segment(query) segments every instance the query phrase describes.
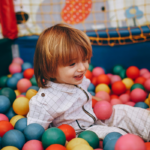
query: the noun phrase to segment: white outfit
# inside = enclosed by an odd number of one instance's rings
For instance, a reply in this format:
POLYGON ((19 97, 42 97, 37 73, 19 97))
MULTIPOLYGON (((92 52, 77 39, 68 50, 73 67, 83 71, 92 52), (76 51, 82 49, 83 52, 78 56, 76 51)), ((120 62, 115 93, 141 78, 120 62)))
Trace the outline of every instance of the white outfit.
POLYGON ((81 84, 77 86, 73 85, 56 83, 49 81, 46 88, 40 88, 37 94, 30 99, 29 106, 29 112, 27 115, 27 124, 36 123, 40 124, 46 129, 49 127, 50 123, 57 127, 62 124, 69 124, 75 129, 77 134, 86 129, 93 131, 102 139, 110 132, 118 132, 123 135, 129 132, 141 136, 144 140, 149 140, 150 122, 150 111, 141 108, 128 106, 129 105, 115 105, 113 108, 113 112, 111 116, 108 120, 102 121, 98 120, 93 111, 92 106, 92 98, 89 92, 87 90, 91 80, 84 78, 81 84))

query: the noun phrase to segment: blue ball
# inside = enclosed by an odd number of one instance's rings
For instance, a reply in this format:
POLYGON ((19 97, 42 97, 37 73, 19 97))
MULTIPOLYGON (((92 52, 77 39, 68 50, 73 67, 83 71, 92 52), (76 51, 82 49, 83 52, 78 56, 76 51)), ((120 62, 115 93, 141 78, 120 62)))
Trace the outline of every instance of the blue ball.
POLYGON ((33 89, 37 91, 39 90, 39 87, 37 86, 31 86, 27 89, 30 90, 28 89, 33 89))
POLYGON ((103 150, 115 150, 115 146, 118 139, 112 139, 108 141, 103 148, 103 150))
POLYGON ((26 92, 22 93, 20 94, 26 96, 26 92))
POLYGON ((13 77, 11 77, 7 79, 7 83, 6 83, 8 87, 14 90, 17 89, 17 84, 19 80, 15 77, 11 76, 13 77))
POLYGON ((23 131, 27 126, 27 118, 22 118, 18 120, 15 124, 14 129, 18 130, 22 132, 23 132, 23 131))
POLYGON ((41 138, 43 134, 45 131, 45 130, 41 125, 36 123, 31 123, 33 124, 30 124, 25 128, 23 132, 27 141, 32 140, 41 140, 41 138))
POLYGON ((0 113, 6 113, 8 111, 11 106, 10 100, 5 96, 1 95, 0 95, 0 113))
POLYGON ((19 80, 23 78, 23 73, 16 73, 11 76, 14 77, 15 77, 19 80))
POLYGON ((22 65, 22 71, 23 73, 26 69, 33 68, 33 65, 32 64, 28 62, 24 62, 22 65))
POLYGON ((23 146, 25 143, 25 137, 22 132, 15 129, 14 130, 10 130, 5 133, 2 138, 2 147, 8 146, 12 146, 16 147, 21 150, 23 146))
POLYGON ((112 133, 108 133, 105 137, 103 141, 103 148, 107 142, 113 139, 117 139, 121 137, 123 135, 117 132, 110 132, 112 133))
POLYGON ((8 108, 10 109, 4 114, 9 118, 9 120, 16 115, 17 115, 14 111, 12 107, 8 108))
POLYGON ((87 90, 89 91, 93 91, 94 93, 95 89, 95 88, 94 84, 90 83, 90 84, 87 90))
POLYGON ((145 109, 149 108, 149 107, 146 103, 142 102, 139 102, 135 104, 134 107, 139 107, 145 109))

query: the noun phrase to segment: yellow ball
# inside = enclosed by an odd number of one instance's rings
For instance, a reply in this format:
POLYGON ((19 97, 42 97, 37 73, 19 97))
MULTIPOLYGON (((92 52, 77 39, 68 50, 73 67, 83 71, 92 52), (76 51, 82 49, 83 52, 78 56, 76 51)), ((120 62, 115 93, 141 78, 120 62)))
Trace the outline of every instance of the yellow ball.
POLYGON ((99 92, 100 91, 104 91, 108 93, 109 94, 110 94, 110 90, 111 91, 108 85, 103 83, 102 84, 98 84, 95 89, 95 93, 99 92))
POLYGON ((29 89, 26 93, 26 97, 30 100, 35 94, 36 96, 37 91, 33 89, 29 89))
POLYGON ((144 102, 149 106, 150 106, 150 103, 148 97, 144 102))
POLYGON ((14 127, 17 121, 22 118, 26 118, 24 116, 20 115, 15 115, 15 116, 11 118, 10 122, 13 126, 14 127))
POLYGON ((90 145, 84 144, 80 144, 76 146, 71 150, 94 150, 90 145))
POLYGON ((14 101, 12 106, 15 113, 19 115, 26 115, 28 113, 29 109, 29 99, 25 97, 18 97, 20 98, 16 98, 14 101))
POLYGON ((19 150, 19 149, 13 146, 7 146, 5 147, 4 147, 0 150, 19 150))
POLYGON ((12 77, 12 74, 8 74, 7 76, 8 78, 12 77))
POLYGON ((81 138, 72 138, 74 139, 70 140, 66 146, 66 148, 67 150, 71 150, 78 145, 83 144, 88 145, 89 147, 89 143, 85 140, 81 138))
POLYGON ((21 94, 19 90, 14 90, 14 91, 16 95, 16 97, 20 95, 21 94))
POLYGON ((134 83, 134 81, 130 78, 125 78, 121 81, 125 84, 127 90, 131 90, 130 89, 134 83))

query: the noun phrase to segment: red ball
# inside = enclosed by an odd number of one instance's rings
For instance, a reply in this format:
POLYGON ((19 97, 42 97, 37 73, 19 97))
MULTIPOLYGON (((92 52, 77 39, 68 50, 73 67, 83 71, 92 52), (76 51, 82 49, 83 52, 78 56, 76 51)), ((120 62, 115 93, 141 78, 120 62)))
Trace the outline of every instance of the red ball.
POLYGON ((113 105, 122 104, 121 100, 116 98, 112 99, 111 99, 110 103, 113 107, 113 105))
POLYGON ((66 140, 69 141, 74 138, 76 137, 76 133, 74 128, 71 126, 67 124, 63 124, 58 127, 58 128, 63 131, 66 137, 66 140))
POLYGON ((130 95, 125 93, 125 94, 120 95, 119 98, 123 104, 124 104, 130 101, 130 95))
POLYGON ((90 79, 91 81, 92 79, 92 72, 89 70, 87 70, 85 74, 86 78, 90 79))
POLYGON ((136 78, 134 83, 138 83, 144 85, 144 83, 146 80, 147 79, 141 76, 136 78))
POLYGON ((139 77, 140 73, 140 69, 139 71, 138 67, 134 66, 132 66, 128 67, 128 69, 126 70, 126 74, 128 78, 135 79, 138 77, 139 77))
POLYGON ((32 68, 28 68, 30 69, 26 69, 23 73, 24 78, 31 79, 33 77, 34 73, 34 69, 32 68))
POLYGON ((94 112, 98 119, 101 120, 105 120, 109 118, 110 118, 110 117, 112 113, 112 108, 111 104, 107 101, 103 101, 105 100, 101 101, 100 101, 95 104, 94 108, 94 112))
POLYGON ((92 98, 92 107, 93 109, 95 105, 98 101, 92 98))
POLYGON ((125 84, 121 81, 117 81, 113 83, 112 86, 112 92, 117 95, 120 95, 126 92, 126 88, 125 84))
POLYGON ((13 125, 8 121, 7 121, 3 120, 5 121, 0 121, 0 137, 4 137, 2 136, 8 131, 14 129, 13 125))
POLYGON ((150 92, 150 78, 148 79, 144 82, 144 87, 147 92, 150 92))
POLYGON ((93 77, 91 81, 91 82, 95 87, 97 84, 97 77, 93 77))
POLYGON ((146 148, 146 150, 150 150, 150 142, 146 142, 145 144, 146 148))
POLYGON ((65 147, 59 144, 53 144, 49 146, 45 149, 48 150, 67 150, 65 147))
POLYGON ((103 83, 109 85, 110 83, 110 79, 106 74, 102 74, 98 76, 97 79, 97 84, 99 84, 103 83))
POLYGON ((117 141, 115 146, 115 150, 146 150, 146 147, 144 142, 139 136, 132 134, 128 134, 121 136, 117 141))
POLYGON ((119 96, 118 95, 112 94, 111 96, 110 94, 110 99, 117 98, 118 100, 119 96))

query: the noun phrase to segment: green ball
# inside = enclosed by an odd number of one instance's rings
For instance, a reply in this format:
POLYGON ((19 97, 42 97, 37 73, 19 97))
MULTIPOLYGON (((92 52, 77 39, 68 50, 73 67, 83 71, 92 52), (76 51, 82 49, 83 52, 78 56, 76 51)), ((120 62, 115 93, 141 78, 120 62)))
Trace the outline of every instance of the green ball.
POLYGON ((92 73, 92 71, 94 68, 95 67, 91 64, 89 64, 89 66, 88 71, 89 69, 92 73))
POLYGON ((0 86, 1 88, 6 87, 7 87, 7 83, 6 85, 8 77, 7 76, 3 76, 1 77, 0 78, 0 86))
POLYGON ((58 128, 54 127, 48 129, 43 133, 42 138, 42 142, 43 146, 45 149, 49 146, 53 144, 59 144, 65 146, 66 140, 66 138, 64 132, 58 128))
POLYGON ((122 69, 119 74, 119 75, 122 79, 126 78, 126 70, 124 69, 122 69))
POLYGON ((30 80, 30 82, 31 82, 33 86, 38 86, 36 80, 35 76, 34 78, 33 76, 30 80))
POLYGON ((9 101, 10 99, 11 105, 13 103, 16 98, 16 94, 15 94, 14 90, 10 89, 12 88, 6 87, 4 89, 3 87, 0 91, 0 95, 4 95, 4 96, 8 97, 9 101))
POLYGON ((87 130, 82 132, 78 135, 79 138, 83 138, 84 139, 88 142, 91 147, 93 147, 93 149, 100 147, 99 146, 99 139, 96 133, 92 131, 87 130))
POLYGON ((119 75, 120 73, 124 68, 122 65, 115 65, 112 70, 112 73, 116 75, 119 75))
POLYGON ((130 91, 131 91, 137 88, 141 88, 141 89, 145 90, 144 86, 142 84, 136 83, 137 84, 133 84, 131 87, 130 91))

